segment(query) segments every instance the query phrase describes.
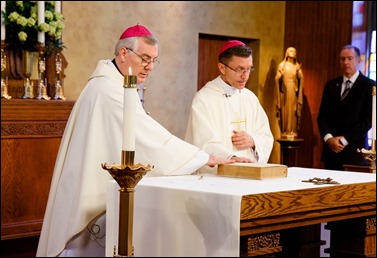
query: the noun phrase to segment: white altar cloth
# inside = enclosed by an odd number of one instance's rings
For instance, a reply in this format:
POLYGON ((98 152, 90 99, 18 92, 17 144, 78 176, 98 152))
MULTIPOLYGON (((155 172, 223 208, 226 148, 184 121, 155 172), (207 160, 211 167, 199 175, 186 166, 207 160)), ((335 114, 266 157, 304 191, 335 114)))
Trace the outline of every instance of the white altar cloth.
MULTIPOLYGON (((342 184, 347 184, 367 182, 376 182, 376 174, 290 167, 286 178, 281 178, 258 180, 223 177, 211 174, 204 174, 183 176, 145 177, 135 186, 134 200, 133 239, 134 253, 135 257, 180 257, 184 256, 211 257, 220 256, 235 257, 239 256, 240 242, 240 212, 242 196, 263 193, 295 190, 312 188, 331 187, 335 185, 317 185, 301 182, 314 177, 325 178, 329 177, 342 184)), ((109 180, 108 195, 106 214, 106 257, 113 257, 114 244, 118 248, 119 196, 119 187, 115 180, 109 180)))

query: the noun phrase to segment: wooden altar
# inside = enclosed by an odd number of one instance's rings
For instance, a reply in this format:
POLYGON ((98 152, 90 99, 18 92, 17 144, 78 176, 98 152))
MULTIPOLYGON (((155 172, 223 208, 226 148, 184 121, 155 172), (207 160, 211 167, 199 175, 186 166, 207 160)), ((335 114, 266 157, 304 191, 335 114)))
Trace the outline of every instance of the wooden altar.
POLYGON ((23 99, 12 99, 1 99, 1 223, 1 240, 15 239, 32 236, 39 236, 47 202, 51 180, 56 158, 64 130, 73 105, 74 101, 23 99))
MULTIPOLYGON (((255 180, 223 177, 209 174, 147 178, 143 178, 135 188, 135 205, 134 236, 135 256, 201 256, 226 256, 313 257, 320 257, 314 253, 301 254, 302 247, 309 251, 321 248, 317 244, 311 249, 304 247, 309 244, 297 238, 284 238, 283 231, 327 222, 328 227, 331 231, 330 249, 325 250, 333 257, 376 257, 376 180, 375 175, 367 173, 333 171, 327 170, 300 168, 288 168, 288 177, 263 180, 255 180), (330 177, 340 184, 317 185, 301 181, 314 177, 326 178, 330 177)), ((111 256, 117 237, 118 191, 119 187, 115 181, 110 181, 106 217, 106 240, 106 255, 111 256)), ((312 234, 311 230, 306 234, 312 234)))

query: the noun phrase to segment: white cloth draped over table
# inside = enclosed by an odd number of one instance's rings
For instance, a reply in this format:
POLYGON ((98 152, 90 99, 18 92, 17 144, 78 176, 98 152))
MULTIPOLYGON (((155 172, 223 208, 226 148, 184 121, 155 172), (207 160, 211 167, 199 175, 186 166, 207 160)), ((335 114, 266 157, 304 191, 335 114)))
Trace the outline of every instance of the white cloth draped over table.
MULTIPOLYGON (((227 158, 233 155, 249 158, 256 162, 267 163, 272 150, 274 139, 269 124, 268 118, 258 99, 255 94, 246 88, 239 90, 226 84, 219 76, 206 84, 201 90, 197 92, 193 100, 186 133, 185 140, 199 147, 203 150, 218 157, 227 158), (243 130, 253 137, 255 144, 255 150, 250 149, 238 150, 232 145, 231 136, 233 130, 243 130)), ((214 168, 204 167, 199 170, 202 172, 216 172, 217 166, 214 168)))
MULTIPOLYGON (((101 167, 102 163, 112 164, 121 162, 123 117, 123 77, 110 60, 101 60, 75 104, 66 126, 57 157, 39 243, 37 252, 37 256, 57 256, 66 248, 66 244, 76 235, 83 232, 89 223, 103 215, 106 207, 107 189, 107 182, 113 178, 109 172, 101 167)), ((190 174, 208 162, 209 156, 198 148, 183 141, 173 135, 146 113, 141 104, 137 100, 136 115, 136 137, 135 162, 145 165, 153 165, 154 169, 145 176, 190 174)), ((139 100, 139 96, 135 90, 134 97, 139 100)))
MULTIPOLYGON (((329 177, 341 184, 354 184, 366 182, 376 182, 376 174, 289 167, 287 178, 278 178, 259 180, 224 177, 212 174, 191 175, 175 177, 142 178, 136 186, 134 196, 133 242, 135 257, 239 257, 240 243, 240 225, 241 203, 242 196, 267 193, 337 186, 328 184, 318 185, 302 182, 314 177, 325 178, 329 177)), ((106 219, 106 256, 113 256, 113 246, 119 247, 117 243, 119 215, 119 185, 112 179, 108 184, 109 188, 107 204, 107 217, 112 219, 106 219)))

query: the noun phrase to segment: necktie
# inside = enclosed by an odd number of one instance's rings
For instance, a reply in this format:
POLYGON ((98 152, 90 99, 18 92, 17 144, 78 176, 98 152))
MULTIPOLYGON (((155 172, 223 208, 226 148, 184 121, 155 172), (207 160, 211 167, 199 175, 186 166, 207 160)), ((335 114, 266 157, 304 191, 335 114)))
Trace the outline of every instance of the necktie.
POLYGON ((341 101, 342 101, 346 98, 348 94, 350 89, 350 85, 351 81, 349 79, 348 81, 347 79, 345 88, 341 96, 341 101))

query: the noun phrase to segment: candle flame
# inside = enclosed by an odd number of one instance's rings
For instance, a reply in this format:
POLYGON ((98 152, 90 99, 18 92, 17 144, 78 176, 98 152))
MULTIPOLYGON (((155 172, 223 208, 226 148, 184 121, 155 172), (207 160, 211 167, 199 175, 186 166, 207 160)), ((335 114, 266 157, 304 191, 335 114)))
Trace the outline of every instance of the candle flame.
POLYGON ((130 66, 129 69, 129 75, 132 75, 132 70, 130 66))

